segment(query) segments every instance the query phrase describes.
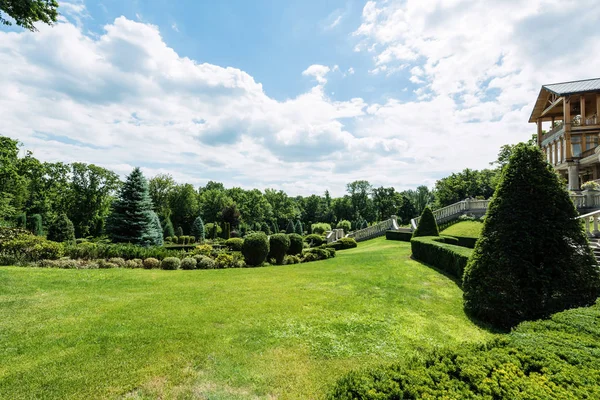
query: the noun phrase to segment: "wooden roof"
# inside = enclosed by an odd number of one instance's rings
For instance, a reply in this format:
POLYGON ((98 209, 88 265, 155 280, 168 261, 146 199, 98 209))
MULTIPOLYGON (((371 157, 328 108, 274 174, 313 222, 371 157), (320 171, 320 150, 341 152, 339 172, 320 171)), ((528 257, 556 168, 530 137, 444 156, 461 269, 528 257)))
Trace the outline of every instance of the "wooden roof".
POLYGON ((536 122, 543 112, 548 107, 548 103, 551 93, 560 97, 577 94, 581 94, 593 92, 600 92, 600 78, 583 80, 543 85, 541 89, 529 120, 530 123, 536 122))

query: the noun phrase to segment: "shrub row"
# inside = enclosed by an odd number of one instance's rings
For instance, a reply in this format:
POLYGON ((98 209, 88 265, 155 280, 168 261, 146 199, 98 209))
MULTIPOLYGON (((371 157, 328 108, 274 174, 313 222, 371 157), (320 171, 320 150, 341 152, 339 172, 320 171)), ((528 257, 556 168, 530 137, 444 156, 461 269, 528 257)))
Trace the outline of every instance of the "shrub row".
POLYGON ((413 234, 412 232, 397 231, 393 230, 389 230, 387 231, 386 232, 386 239, 389 240, 401 241, 410 242, 411 239, 413 234))
POLYGON ((412 254, 415 259, 435 267, 447 273, 455 278, 462 283, 462 277, 469 258, 474 250, 467 248, 458 246, 459 242, 457 238, 446 236, 425 236, 423 237, 416 237, 411 240, 411 246, 412 254))
POLYGON ((305 249, 302 254, 302 262, 307 262, 323 260, 335 257, 336 251, 335 249, 330 247, 322 246, 323 247, 305 249))
POLYGON ((196 240, 194 236, 169 236, 165 238, 165 242, 182 245, 195 244, 196 240))
POLYGON ((458 348, 438 350, 420 358, 414 358, 404 363, 357 372, 353 372, 340 379, 328 395, 328 399, 362 399, 366 400, 435 398, 454 399, 587 399, 600 398, 600 352, 598 345, 600 338, 600 301, 594 306, 569 310, 554 315, 548 320, 521 323, 511 334, 484 345, 462 345, 458 348))

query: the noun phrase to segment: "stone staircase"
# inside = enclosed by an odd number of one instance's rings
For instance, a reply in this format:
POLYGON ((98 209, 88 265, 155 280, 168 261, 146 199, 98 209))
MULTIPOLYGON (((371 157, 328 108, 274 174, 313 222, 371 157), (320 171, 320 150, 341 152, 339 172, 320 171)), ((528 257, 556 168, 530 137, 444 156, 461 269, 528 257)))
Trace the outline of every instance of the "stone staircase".
POLYGON ((598 264, 600 264, 600 238, 592 237, 594 238, 589 238, 590 246, 593 251, 598 264))

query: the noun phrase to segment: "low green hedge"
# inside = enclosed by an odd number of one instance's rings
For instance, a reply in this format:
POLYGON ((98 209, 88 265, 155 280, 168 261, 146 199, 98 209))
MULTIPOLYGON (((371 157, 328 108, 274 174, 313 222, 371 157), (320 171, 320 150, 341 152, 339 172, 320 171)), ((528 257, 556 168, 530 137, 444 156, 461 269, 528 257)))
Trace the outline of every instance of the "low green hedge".
POLYGON ((458 239, 458 244, 459 246, 468 248, 473 249, 475 248, 475 245, 478 239, 478 238, 474 237, 458 236, 454 235, 451 237, 454 237, 458 239))
POLYGON ((407 232, 391 230, 387 230, 389 231, 386 231, 386 239, 388 240, 392 240, 409 242, 412 238, 412 232, 407 232))
POLYGON ((458 246, 459 240, 455 238, 446 236, 426 236, 424 237, 416 237, 411 240, 411 248, 413 257, 420 261, 431 265, 449 274, 462 282, 462 278, 467 262, 473 251, 472 249, 458 246))
POLYGON ((594 306, 569 310, 554 315, 548 320, 522 323, 510 334, 484 345, 462 345, 458 348, 437 350, 430 354, 391 365, 368 370, 352 372, 340 379, 328 395, 328 399, 359 399, 364 400, 405 399, 585 399, 600 399, 600 349, 597 345, 600 341, 600 301, 594 306))
POLYGON ((344 237, 345 238, 341 238, 334 242, 327 244, 326 247, 332 248, 339 251, 339 250, 343 250, 347 249, 356 248, 358 245, 355 239, 354 238, 350 238, 344 237))

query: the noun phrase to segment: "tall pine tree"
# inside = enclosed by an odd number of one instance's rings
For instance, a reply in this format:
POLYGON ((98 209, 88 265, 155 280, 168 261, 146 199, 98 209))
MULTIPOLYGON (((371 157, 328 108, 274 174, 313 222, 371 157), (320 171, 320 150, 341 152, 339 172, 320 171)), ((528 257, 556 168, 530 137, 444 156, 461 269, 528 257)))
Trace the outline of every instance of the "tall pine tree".
POLYGON ((192 226, 191 233, 194 236, 196 241, 201 241, 202 243, 205 239, 205 227, 202 219, 199 215, 194 221, 192 226))
POLYGON ((148 184, 139 168, 135 168, 128 177, 125 183, 120 190, 118 198, 113 202, 111 212, 107 220, 107 232, 110 238, 114 242, 127 242, 140 245, 147 245, 150 238, 154 237, 155 232, 153 207, 151 198, 149 194, 148 184))

